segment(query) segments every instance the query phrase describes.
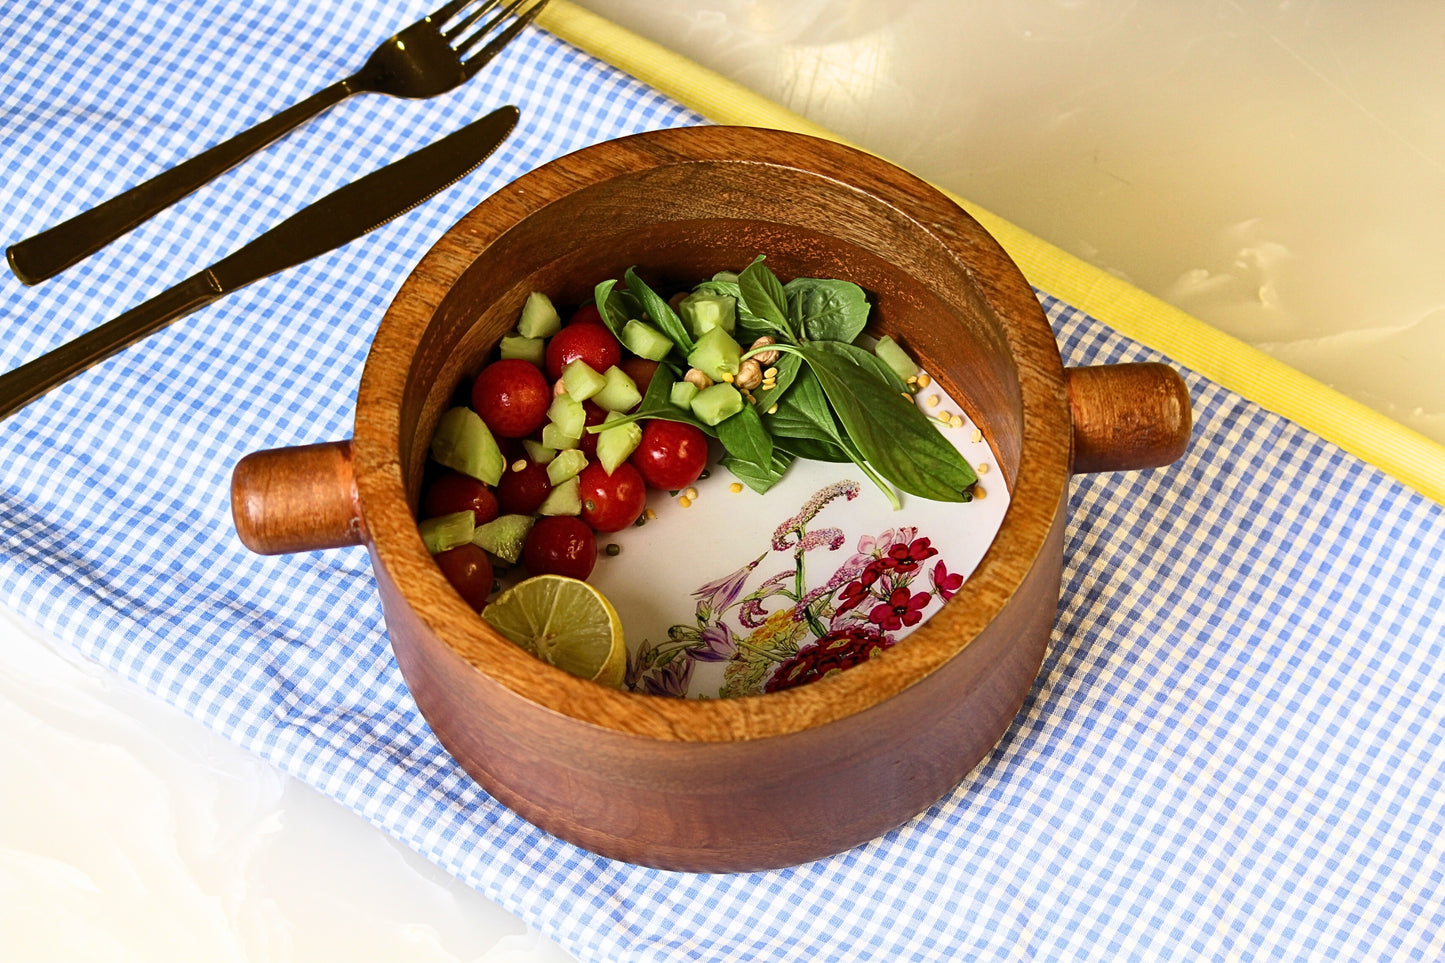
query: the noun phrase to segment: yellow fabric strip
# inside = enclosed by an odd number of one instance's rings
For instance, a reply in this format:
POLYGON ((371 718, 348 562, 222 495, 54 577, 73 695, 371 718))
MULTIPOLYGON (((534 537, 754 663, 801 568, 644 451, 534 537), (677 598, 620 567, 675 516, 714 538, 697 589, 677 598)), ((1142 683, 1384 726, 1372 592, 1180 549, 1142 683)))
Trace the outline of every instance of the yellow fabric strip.
MULTIPOLYGON (((1003 246, 1031 283, 1225 387, 1293 421, 1376 466, 1435 501, 1445 505, 1445 448, 1295 369, 1059 249, 1012 224, 949 193, 951 197, 981 223, 1003 246)), ((848 143, 834 133, 706 68, 564 0, 552 0, 537 19, 539 26, 667 95, 715 123, 782 129, 848 143)))

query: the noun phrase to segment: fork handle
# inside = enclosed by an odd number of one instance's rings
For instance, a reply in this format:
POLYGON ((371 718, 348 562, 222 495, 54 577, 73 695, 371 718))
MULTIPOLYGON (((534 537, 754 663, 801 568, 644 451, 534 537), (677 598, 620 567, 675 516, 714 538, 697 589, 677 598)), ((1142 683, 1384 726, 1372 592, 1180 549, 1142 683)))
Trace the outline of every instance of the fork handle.
POLYGON ((241 133, 72 218, 7 248, 7 258, 14 274, 26 284, 35 284, 55 275, 93 253, 302 124, 357 91, 350 77, 322 90, 241 133))

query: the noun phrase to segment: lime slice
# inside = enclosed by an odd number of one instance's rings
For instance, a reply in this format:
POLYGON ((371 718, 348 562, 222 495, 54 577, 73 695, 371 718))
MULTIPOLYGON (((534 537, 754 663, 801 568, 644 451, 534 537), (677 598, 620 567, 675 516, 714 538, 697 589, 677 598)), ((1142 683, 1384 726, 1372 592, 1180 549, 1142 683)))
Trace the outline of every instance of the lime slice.
POLYGON ((542 660, 572 674, 616 688, 622 687, 626 670, 626 653, 623 632, 617 612, 603 595, 586 582, 567 577, 547 574, 528 578, 499 594, 483 611, 483 618, 503 635, 542 660))

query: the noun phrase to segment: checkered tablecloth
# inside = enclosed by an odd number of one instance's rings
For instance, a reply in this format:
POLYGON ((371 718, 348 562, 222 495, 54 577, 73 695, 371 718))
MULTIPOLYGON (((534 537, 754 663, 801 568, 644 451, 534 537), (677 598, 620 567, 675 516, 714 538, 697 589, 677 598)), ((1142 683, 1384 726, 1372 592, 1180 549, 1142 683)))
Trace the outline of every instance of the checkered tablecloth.
MULTIPOLYGON (((520 127, 486 166, 449 191, 359 242, 234 294, 92 370, 0 423, 0 604, 62 644, 144 687, 341 802, 507 907, 585 960, 1304 959, 1441 960, 1445 946, 1445 511, 1363 461, 1189 371, 1197 424, 1189 455, 1167 470, 1078 478, 1071 492, 1062 602, 1043 670, 1004 741, 959 788, 901 829, 850 852, 793 869, 748 875, 696 876, 648 870, 599 858, 536 830, 478 790, 440 748, 416 711, 392 658, 362 549, 261 559, 239 546, 230 521, 227 480, 233 463, 249 450, 345 437, 368 341, 403 277, 447 227, 497 187, 554 156, 620 134, 703 119, 541 31, 531 30, 489 69, 459 90, 425 102, 354 98, 81 265, 34 289, 3 275, 5 371, 206 266, 301 205, 510 101, 522 107, 520 127)), ((423 2, 228 0, 196 6, 171 0, 57 0, 0 11, 0 223, 7 244, 93 204, 356 68, 378 39, 427 12, 423 2)), ((1159 354, 1041 292, 1069 365, 1159 358, 1159 354)))

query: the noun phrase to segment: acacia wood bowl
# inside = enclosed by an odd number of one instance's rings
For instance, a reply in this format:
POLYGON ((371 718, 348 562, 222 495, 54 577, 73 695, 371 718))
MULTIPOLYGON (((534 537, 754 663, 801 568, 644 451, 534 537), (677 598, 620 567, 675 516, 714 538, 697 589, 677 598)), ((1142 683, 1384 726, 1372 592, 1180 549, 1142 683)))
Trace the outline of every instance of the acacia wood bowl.
POLYGON ((956 787, 1006 732, 1039 670, 1059 600, 1067 483, 1072 472, 1149 468, 1181 456, 1190 432, 1190 402, 1179 375, 1161 364, 1066 369, 1034 292, 997 243, 958 206, 922 181, 868 154, 811 137, 750 128, 700 127, 645 133, 592 146, 539 167, 484 201, 444 235, 404 283, 378 330, 359 387, 353 439, 250 454, 235 467, 232 494, 237 533, 252 550, 270 554, 364 544, 369 550, 394 653, 414 699, 442 744, 486 791, 539 827, 590 851, 631 862, 686 871, 745 871, 796 864, 849 849, 904 823, 956 787), (533 289, 563 304, 584 302, 596 282, 637 264, 665 286, 744 266, 760 252, 779 276, 846 277, 871 293, 873 334, 889 334, 908 348, 984 430, 1012 496, 993 545, 954 599, 901 643, 856 667, 799 688, 730 700, 685 700, 611 690, 549 667, 490 629, 453 591, 421 543, 414 514, 432 431, 458 385, 478 371, 533 289))

